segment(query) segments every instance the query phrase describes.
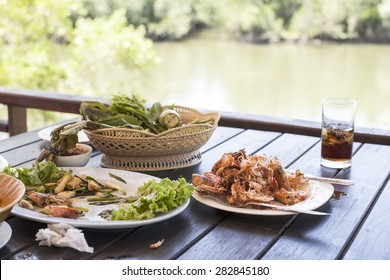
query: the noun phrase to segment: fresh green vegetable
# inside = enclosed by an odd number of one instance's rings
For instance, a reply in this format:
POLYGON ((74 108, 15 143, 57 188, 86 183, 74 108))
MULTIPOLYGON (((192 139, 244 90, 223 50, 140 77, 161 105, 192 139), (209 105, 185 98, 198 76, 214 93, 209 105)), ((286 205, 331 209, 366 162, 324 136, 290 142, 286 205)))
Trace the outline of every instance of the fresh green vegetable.
POLYGON ((43 185, 50 182, 55 182, 64 176, 66 171, 57 167, 54 162, 48 161, 46 162, 34 163, 31 168, 13 168, 9 165, 4 168, 2 172, 17 178, 22 181, 25 185, 30 186, 38 186, 43 185))
POLYGON ((65 174, 61 179, 58 185, 55 187, 54 192, 57 194, 63 191, 64 191, 65 187, 67 183, 72 177, 72 170, 67 170, 65 174))
MULTIPOLYGON (((139 187, 136 200, 126 204, 122 204, 120 209, 112 211, 111 216, 111 220, 128 220, 137 219, 137 220, 153 218, 157 213, 165 213, 182 205, 191 195, 194 189, 192 185, 187 183, 184 178, 172 181, 168 178, 164 178, 159 182, 152 180, 145 182, 143 186, 139 187)), ((134 198, 130 198, 131 201, 134 198)))
POLYGON ((131 98, 125 95, 117 95, 113 96, 108 106, 95 101, 83 101, 80 107, 80 112, 84 120, 90 121, 95 123, 95 125, 105 127, 125 127, 142 130, 147 130, 156 134, 166 130, 158 123, 158 119, 162 111, 162 107, 160 103, 154 103, 149 110, 144 106, 145 101, 141 99, 136 95, 132 94, 131 98))
POLYGON ((168 128, 173 128, 179 126, 181 122, 181 117, 179 114, 179 113, 174 110, 170 109, 166 110, 165 110, 160 114, 159 119, 159 123, 165 128, 170 129, 168 128))
POLYGON ((40 162, 45 159, 48 161, 54 161, 56 154, 51 151, 52 149, 57 151, 60 154, 62 154, 68 150, 74 148, 78 142, 78 138, 77 133, 87 126, 88 122, 86 121, 77 121, 79 122, 74 122, 67 124, 62 125, 58 127, 51 132, 51 144, 49 148, 44 148, 38 157, 37 156, 36 162, 40 162))
POLYGON ((115 184, 111 182, 105 182, 104 186, 107 188, 117 190, 123 194, 124 195, 126 195, 126 190, 120 186, 115 184))
POLYGON ((111 111, 109 110, 107 106, 100 102, 96 101, 86 101, 81 103, 80 108, 80 114, 84 116, 86 120, 87 119, 93 122, 98 122, 105 119, 110 118, 112 115, 111 111))
POLYGON ((109 176, 115 179, 116 179, 121 182, 127 184, 126 180, 125 180, 121 177, 112 173, 109 173, 109 176))
POLYGON ((120 201, 121 199, 121 198, 116 196, 106 197, 101 197, 98 196, 94 197, 88 197, 87 200, 89 202, 93 202, 100 201, 98 202, 105 201, 120 201))

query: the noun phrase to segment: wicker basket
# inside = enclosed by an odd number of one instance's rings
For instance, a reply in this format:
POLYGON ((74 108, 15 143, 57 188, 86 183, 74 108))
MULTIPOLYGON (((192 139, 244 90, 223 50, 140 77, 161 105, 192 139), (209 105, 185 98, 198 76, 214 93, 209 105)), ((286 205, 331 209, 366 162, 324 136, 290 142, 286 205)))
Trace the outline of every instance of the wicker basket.
POLYGON ((113 128, 101 129, 90 131, 85 131, 93 146, 104 154, 101 160, 101 165, 105 167, 129 170, 162 170, 185 167, 199 163, 201 159, 199 149, 208 141, 216 127, 220 117, 219 113, 214 112, 205 114, 193 109, 181 106, 175 106, 175 110, 180 114, 184 126, 174 128, 158 134, 154 134, 147 132, 133 129, 123 128, 113 128), (187 124, 196 119, 208 119, 210 118, 214 119, 214 124, 187 124))

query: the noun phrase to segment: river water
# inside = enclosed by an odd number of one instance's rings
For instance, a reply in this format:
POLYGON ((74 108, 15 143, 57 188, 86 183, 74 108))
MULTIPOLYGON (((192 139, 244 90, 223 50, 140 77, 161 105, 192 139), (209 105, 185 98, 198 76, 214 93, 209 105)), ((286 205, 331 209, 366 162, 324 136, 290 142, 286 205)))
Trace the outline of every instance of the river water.
POLYGON ((147 101, 163 101, 169 103, 214 110, 230 111, 318 121, 321 119, 321 99, 327 97, 343 97, 356 99, 358 103, 356 126, 363 126, 390 129, 390 45, 352 44, 316 44, 310 45, 288 44, 262 45, 246 44, 228 41, 197 38, 179 42, 156 43, 155 47, 162 62, 150 73, 146 85, 147 101))

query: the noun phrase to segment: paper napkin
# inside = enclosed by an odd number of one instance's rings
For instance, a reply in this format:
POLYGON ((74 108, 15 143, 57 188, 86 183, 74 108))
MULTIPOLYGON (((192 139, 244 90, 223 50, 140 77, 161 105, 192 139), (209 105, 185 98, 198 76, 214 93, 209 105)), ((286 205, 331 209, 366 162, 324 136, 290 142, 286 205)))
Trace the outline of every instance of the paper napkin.
POLYGON ((70 247, 82 252, 93 253, 94 249, 93 247, 89 247, 86 240, 84 235, 81 230, 77 229, 72 226, 65 223, 60 223, 58 224, 48 224, 48 228, 39 230, 36 235, 36 241, 39 241, 39 246, 45 246, 70 247))

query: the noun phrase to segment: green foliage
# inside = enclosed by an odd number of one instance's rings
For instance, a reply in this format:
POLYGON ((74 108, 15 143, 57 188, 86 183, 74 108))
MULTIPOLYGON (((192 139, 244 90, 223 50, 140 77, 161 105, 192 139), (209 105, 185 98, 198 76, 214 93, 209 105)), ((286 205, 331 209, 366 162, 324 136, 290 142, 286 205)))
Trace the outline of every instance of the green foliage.
POLYGON ((230 37, 245 41, 258 43, 288 40, 308 40, 312 39, 349 40, 390 41, 390 33, 389 0, 345 0, 341 1, 329 0, 220 0, 216 1, 208 0, 183 0, 179 1, 165 0, 104 0, 100 1, 86 0, 90 16, 99 16, 113 13, 118 7, 126 10, 127 21, 135 26, 144 25, 148 36, 154 40, 180 40, 203 28, 211 28, 218 29, 230 37))
POLYGON ((66 85, 82 83, 78 74, 88 72, 89 80, 93 79, 91 73, 98 73, 100 69, 112 64, 129 68, 135 72, 149 69, 158 61, 151 41, 145 38, 145 30, 142 26, 136 27, 127 24, 125 10, 118 10, 108 16, 91 18, 86 18, 81 15, 86 14, 81 1, 75 0, 54 1, 50 0, 18 0, 12 1, 0 0, 0 46, 2 54, 0 61, 0 75, 2 84, 12 87, 49 90, 54 91, 61 89, 68 89, 66 85), (66 53, 68 60, 62 60, 61 53, 66 53))
POLYGON ((187 0, 176 1, 166 0, 134 0, 130 1, 122 0, 105 0, 101 1, 85 0, 85 4, 89 11, 89 15, 93 17, 111 14, 117 9, 121 8, 125 9, 128 23, 138 26, 143 24, 147 31, 147 36, 155 40, 177 40, 186 37, 201 27, 216 27, 221 21, 221 15, 219 11, 223 6, 224 1, 187 0))
POLYGON ((116 10, 112 15, 87 18, 80 17, 75 21, 74 37, 67 47, 69 54, 73 59, 66 64, 67 70, 67 79, 62 82, 59 86, 59 91, 71 92, 79 94, 104 96, 123 91, 131 86, 136 89, 142 84, 144 73, 154 66, 159 61, 154 49, 153 42, 145 37, 146 32, 144 26, 138 26, 128 25, 124 9, 116 10))
MULTIPOLYGON (((136 27, 127 24, 125 10, 119 10, 108 16, 91 18, 84 17, 87 13, 81 0, 64 0, 60 1, 46 0, 0 0, 0 85, 15 88, 39 89, 56 92, 62 91, 88 95, 102 95, 112 94, 112 83, 102 83, 107 72, 115 73, 125 68, 136 77, 158 62, 151 40, 145 38, 145 30, 142 26, 136 27)), ((50 113, 45 113, 39 116, 29 113, 29 120, 36 120, 36 117, 52 120, 54 115, 50 113)), ((127 76, 122 83, 132 83, 132 77, 127 76)))
POLYGON ((157 58, 153 48, 153 44, 151 40, 145 39, 145 30, 143 26, 135 27, 126 23, 125 11, 122 9, 116 11, 109 17, 105 16, 92 19, 90 18, 79 18, 76 22, 76 26, 74 30, 74 38, 69 46, 74 58, 81 62, 79 66, 90 67, 94 67, 95 70, 108 64, 122 64, 127 67, 136 71, 148 69, 157 62, 157 58))
POLYGON ((271 4, 273 10, 274 10, 276 17, 281 19, 283 22, 283 26, 284 28, 288 28, 294 15, 297 11, 302 5, 302 1, 300 0, 285 0, 283 1, 269 1, 269 4, 271 4))
MULTIPOLYGON (((69 40, 71 36, 72 24, 68 17, 78 7, 76 2, 72 0, 67 0, 58 2, 46 0, 14 0, 12 1, 0 0, 0 85, 15 88, 26 88, 35 89, 56 90, 58 83, 66 77, 66 72, 60 63, 53 63, 55 60, 55 48, 56 42, 69 40)), ((37 114, 37 110, 29 110, 29 125, 44 120, 53 120, 53 113, 48 112, 37 114)))
POLYGON ((231 1, 230 6, 232 8, 227 11, 229 20, 225 22, 224 26, 226 30, 234 35, 239 39, 245 41, 259 43, 274 41, 278 41, 280 40, 283 27, 283 23, 282 19, 278 19, 275 12, 270 4, 267 4, 262 1, 244 0, 246 1, 231 1))
POLYGON ((33 88, 38 88, 50 90, 55 90, 59 80, 63 79, 65 74, 61 66, 53 63, 54 41, 63 40, 69 40, 68 36, 71 36, 72 24, 67 18, 70 14, 75 6, 75 1, 71 0, 61 1, 60 5, 54 5, 54 1, 44 0, 24 0, 6 1, 4 0, 0 2, 0 46, 2 53, 0 60, 0 75, 2 78, 2 83, 10 87, 33 88))
POLYGON ((192 12, 191 3, 188 1, 182 1, 181 5, 175 5, 173 1, 165 0, 156 0, 153 6, 154 16, 157 21, 152 23, 148 24, 148 30, 150 34, 153 38, 162 39, 166 38, 171 39, 177 39, 181 38, 185 36, 190 32, 192 25, 192 12))
POLYGON ((367 7, 367 9, 362 10, 358 15, 358 23, 356 27, 356 30, 360 38, 373 39, 377 37, 378 37, 382 30, 382 23, 380 15, 377 7, 375 6, 371 6, 373 7, 367 7))

